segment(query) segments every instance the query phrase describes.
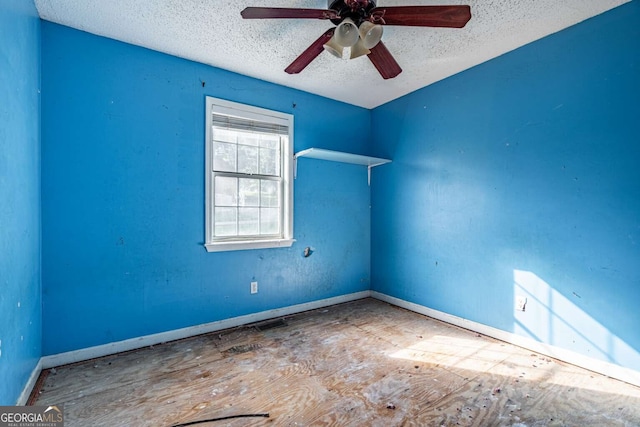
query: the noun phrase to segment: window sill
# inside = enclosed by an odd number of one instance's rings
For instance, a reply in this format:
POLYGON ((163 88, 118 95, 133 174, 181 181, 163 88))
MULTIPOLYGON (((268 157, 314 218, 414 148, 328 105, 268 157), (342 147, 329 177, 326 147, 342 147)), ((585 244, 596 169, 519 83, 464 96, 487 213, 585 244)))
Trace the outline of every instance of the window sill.
POLYGON ((258 249, 291 247, 296 240, 294 239, 279 239, 275 240, 256 240, 237 242, 225 242, 205 243, 206 252, 217 252, 228 251, 245 250, 258 249))

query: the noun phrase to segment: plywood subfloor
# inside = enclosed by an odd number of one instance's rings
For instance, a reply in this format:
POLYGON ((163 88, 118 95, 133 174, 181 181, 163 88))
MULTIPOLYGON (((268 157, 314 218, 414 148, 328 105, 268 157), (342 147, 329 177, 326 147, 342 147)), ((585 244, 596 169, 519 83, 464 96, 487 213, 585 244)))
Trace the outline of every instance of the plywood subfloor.
POLYGON ((44 371, 34 404, 64 404, 66 427, 105 426, 169 426, 200 420, 238 415, 268 413, 270 417, 240 418, 208 423, 199 426, 609 426, 640 426, 640 389, 523 349, 371 299, 358 301, 286 317, 286 325, 260 331, 254 327, 237 328, 44 371))

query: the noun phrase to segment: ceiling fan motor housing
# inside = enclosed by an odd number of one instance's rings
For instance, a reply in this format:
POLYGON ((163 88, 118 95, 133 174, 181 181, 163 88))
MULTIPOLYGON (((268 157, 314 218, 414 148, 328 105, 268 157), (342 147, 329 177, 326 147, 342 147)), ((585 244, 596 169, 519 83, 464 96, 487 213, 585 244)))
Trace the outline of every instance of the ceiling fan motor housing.
POLYGON ((329 5, 328 9, 337 11, 339 17, 335 19, 331 19, 331 22, 338 26, 345 18, 350 18, 358 26, 365 20, 367 20, 371 10, 376 7, 375 1, 371 0, 329 0, 329 5))

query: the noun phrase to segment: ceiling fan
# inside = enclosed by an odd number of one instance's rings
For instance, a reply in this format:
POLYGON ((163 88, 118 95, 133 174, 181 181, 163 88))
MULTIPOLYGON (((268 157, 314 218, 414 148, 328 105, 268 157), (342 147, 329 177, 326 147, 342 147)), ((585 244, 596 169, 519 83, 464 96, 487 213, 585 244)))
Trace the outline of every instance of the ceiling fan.
POLYGON ((245 19, 270 19, 279 18, 318 19, 329 20, 337 26, 329 29, 316 40, 284 70, 291 75, 299 73, 321 53, 326 50, 335 56, 342 58, 346 48, 351 49, 346 52, 350 59, 366 54, 384 79, 394 78, 403 71, 381 40, 384 25, 436 27, 463 28, 471 18, 470 5, 429 6, 403 6, 377 7, 374 0, 329 0, 329 9, 287 8, 247 7, 240 14, 245 19))

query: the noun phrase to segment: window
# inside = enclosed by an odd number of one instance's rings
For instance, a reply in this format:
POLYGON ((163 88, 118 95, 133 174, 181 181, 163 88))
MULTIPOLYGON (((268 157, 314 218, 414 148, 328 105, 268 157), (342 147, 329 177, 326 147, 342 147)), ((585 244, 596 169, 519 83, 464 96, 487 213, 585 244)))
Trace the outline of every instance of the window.
POLYGON ((233 250, 291 246, 294 241, 292 236, 293 184, 292 180, 293 136, 293 115, 206 97, 206 231, 205 246, 208 252, 233 250))

